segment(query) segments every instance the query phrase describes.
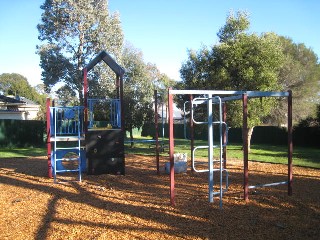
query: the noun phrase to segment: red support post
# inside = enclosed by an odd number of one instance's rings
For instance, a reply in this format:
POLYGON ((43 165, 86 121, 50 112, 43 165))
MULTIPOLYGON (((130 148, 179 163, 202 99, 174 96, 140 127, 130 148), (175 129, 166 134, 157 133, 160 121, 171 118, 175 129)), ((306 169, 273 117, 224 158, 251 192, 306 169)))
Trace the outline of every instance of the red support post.
POLYGON ((168 104, 169 124, 169 148, 170 168, 170 201, 172 206, 175 206, 175 188, 174 169, 174 143, 173 124, 173 97, 171 93, 170 92, 171 88, 170 87, 168 94, 168 104))
MULTIPOLYGON (((191 143, 190 141, 191 147, 191 166, 192 164, 193 160, 194 161, 193 157, 194 141, 194 126, 193 119, 191 117, 192 106, 193 96, 191 93, 190 98, 190 137, 191 143)), ((191 171, 194 172, 194 171, 193 167, 191 167, 191 171)))
POLYGON ((292 196, 292 185, 293 177, 292 162, 293 150, 292 131, 292 91, 290 90, 287 92, 289 93, 288 100, 288 195, 292 196))
POLYGON ((154 90, 155 106, 155 131, 156 151, 156 157, 157 171, 157 175, 160 175, 160 171, 159 156, 159 150, 158 127, 158 101, 157 90, 154 90))
POLYGON ((249 200, 248 184, 248 126, 247 121, 248 113, 247 102, 248 98, 246 93, 242 95, 243 109, 243 127, 242 132, 243 144, 243 148, 244 168, 244 200, 247 201, 249 200))
MULTIPOLYGON (((223 166, 225 170, 227 167, 227 151, 226 146, 224 146, 223 149, 223 150, 222 156, 224 160, 223 166)), ((227 110, 226 103, 223 103, 223 107, 222 112, 223 110, 223 114, 222 118, 223 122, 226 122, 226 112, 227 110)), ((226 127, 227 127, 225 124, 225 128, 223 130, 223 145, 225 145, 226 145, 227 139, 227 131, 226 127)))
POLYGON ((50 124, 51 126, 50 109, 51 102, 50 98, 47 98, 46 101, 46 118, 47 122, 46 123, 47 141, 46 140, 47 147, 47 151, 48 175, 49 178, 52 178, 52 172, 51 155, 52 150, 51 145, 51 131, 50 124))

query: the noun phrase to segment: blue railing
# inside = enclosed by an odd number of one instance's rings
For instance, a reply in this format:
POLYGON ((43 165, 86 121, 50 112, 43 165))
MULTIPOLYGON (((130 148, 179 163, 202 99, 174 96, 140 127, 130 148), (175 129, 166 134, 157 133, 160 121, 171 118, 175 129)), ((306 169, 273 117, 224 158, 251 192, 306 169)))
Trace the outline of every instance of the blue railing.
POLYGON ((60 107, 50 107, 51 136, 55 135, 57 136, 66 135, 70 136, 77 135, 84 132, 84 123, 83 125, 84 117, 84 107, 82 106, 64 107, 58 106, 60 107))

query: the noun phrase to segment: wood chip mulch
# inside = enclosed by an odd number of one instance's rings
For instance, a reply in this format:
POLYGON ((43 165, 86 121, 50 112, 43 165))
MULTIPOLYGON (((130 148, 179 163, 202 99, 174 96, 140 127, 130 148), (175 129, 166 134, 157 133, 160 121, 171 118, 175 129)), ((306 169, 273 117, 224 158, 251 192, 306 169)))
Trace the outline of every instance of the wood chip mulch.
MULTIPOLYGON (((223 198, 223 209, 219 209, 219 199, 215 198, 214 203, 208 203, 208 178, 206 173, 192 173, 176 174, 176 207, 170 206, 169 185, 169 176, 163 172, 158 177, 155 167, 155 157, 149 156, 126 155, 126 176, 118 176, 105 174, 96 176, 83 174, 83 182, 78 182, 76 176, 59 175, 58 184, 46 177, 47 171, 47 161, 45 157, 0 159, 0 239, 147 239, 320 239, 320 169, 294 167, 293 195, 288 197, 286 185, 251 190, 248 203, 243 200, 243 166, 241 160, 229 160, 228 165, 230 186, 223 198)), ((287 166, 267 163, 249 162, 249 184, 257 184, 286 181, 287 166)), ((163 166, 167 159, 163 158, 160 165, 163 166)))

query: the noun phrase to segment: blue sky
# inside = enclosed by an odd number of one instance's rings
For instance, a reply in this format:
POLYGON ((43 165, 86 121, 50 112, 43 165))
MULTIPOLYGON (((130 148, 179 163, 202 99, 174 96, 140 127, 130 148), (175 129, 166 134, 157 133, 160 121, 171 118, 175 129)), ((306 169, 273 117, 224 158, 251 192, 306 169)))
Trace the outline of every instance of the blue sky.
MULTIPOLYGON (((320 57, 320 17, 320 0, 270 0, 266 1, 250 0, 159 0, 155 1, 149 0, 109 0, 109 8, 111 12, 118 11, 122 22, 122 26, 126 40, 143 52, 145 61, 156 64, 160 71, 177 80, 180 78, 179 71, 181 65, 187 58, 187 49, 199 50, 202 45, 212 45, 217 43, 216 33, 225 23, 227 15, 231 11, 243 10, 249 12, 251 25, 250 32, 259 33, 272 31, 278 34, 292 38, 295 43, 302 43, 311 48, 320 57)), ((45 0, 6 0, 1 3, 0 14, 0 73, 19 73, 26 77, 32 86, 41 83, 41 70, 39 66, 39 58, 36 53, 36 45, 40 43, 37 38, 38 34, 36 26, 40 21, 41 13, 40 6, 45 0)))

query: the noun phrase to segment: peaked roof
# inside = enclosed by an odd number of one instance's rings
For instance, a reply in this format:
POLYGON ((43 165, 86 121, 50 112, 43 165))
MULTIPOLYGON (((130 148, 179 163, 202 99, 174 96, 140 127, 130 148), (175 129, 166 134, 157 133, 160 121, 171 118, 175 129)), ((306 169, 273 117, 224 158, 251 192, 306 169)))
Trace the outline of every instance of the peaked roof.
POLYGON ((10 97, 4 96, 5 95, 0 95, 0 100, 1 102, 10 103, 25 103, 25 102, 20 100, 20 98, 18 99, 10 97))
POLYGON ((88 72, 97 64, 101 61, 104 61, 117 75, 122 76, 125 72, 125 70, 119 65, 117 63, 106 51, 101 51, 96 57, 89 62, 85 68, 87 69, 87 73, 88 72))
POLYGON ((28 105, 39 105, 39 104, 31 100, 24 97, 16 96, 10 96, 0 95, 0 102, 3 103, 8 104, 12 104, 16 105, 19 104, 23 105, 27 104, 28 105))

